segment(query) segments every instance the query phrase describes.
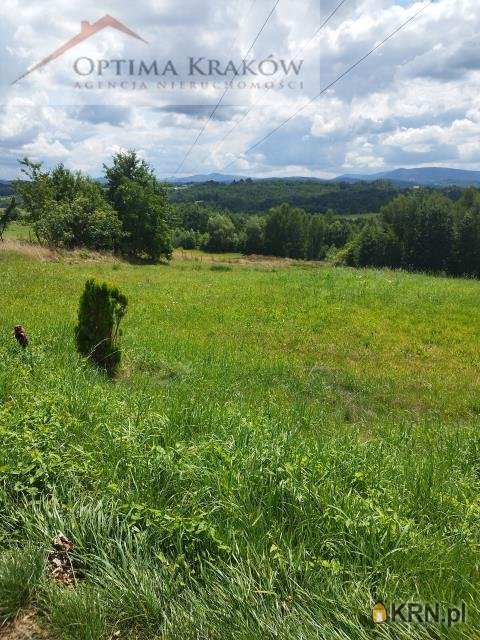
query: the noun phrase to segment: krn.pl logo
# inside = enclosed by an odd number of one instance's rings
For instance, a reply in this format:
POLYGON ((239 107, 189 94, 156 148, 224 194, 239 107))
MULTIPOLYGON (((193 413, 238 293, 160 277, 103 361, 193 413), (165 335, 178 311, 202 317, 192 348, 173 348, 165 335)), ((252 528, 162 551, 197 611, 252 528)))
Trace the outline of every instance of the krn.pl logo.
POLYGON ((381 624, 386 622, 388 617, 387 611, 385 606, 382 602, 377 602, 374 606, 372 610, 372 619, 375 624, 381 624))

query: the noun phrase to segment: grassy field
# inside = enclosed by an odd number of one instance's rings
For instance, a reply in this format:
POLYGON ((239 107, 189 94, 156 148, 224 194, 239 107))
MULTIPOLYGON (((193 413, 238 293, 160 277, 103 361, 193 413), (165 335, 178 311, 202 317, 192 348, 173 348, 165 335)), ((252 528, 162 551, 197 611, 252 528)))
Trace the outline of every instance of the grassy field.
POLYGON ((7 228, 4 235, 5 239, 17 240, 26 241, 33 239, 33 233, 29 227, 16 222, 12 222, 7 228))
POLYGON ((128 638, 248 640, 259 639, 474 638, 480 634, 479 602, 480 450, 479 413, 480 283, 384 271, 368 271, 277 263, 223 264, 177 259, 167 266, 134 266, 113 260, 45 260, 0 249, 0 619, 11 619, 21 609, 31 610, 49 634, 70 640, 128 638), (72 339, 79 297, 86 279, 92 276, 116 284, 130 299, 124 327, 124 361, 119 379, 113 383, 78 359, 72 339), (376 602, 467 603, 468 623, 455 626, 408 624, 372 625, 369 611, 376 602), (49 579, 46 558, 59 531, 75 542, 72 558, 78 584, 72 589, 49 579), (21 353, 10 333, 17 322, 25 325, 32 346, 21 353))

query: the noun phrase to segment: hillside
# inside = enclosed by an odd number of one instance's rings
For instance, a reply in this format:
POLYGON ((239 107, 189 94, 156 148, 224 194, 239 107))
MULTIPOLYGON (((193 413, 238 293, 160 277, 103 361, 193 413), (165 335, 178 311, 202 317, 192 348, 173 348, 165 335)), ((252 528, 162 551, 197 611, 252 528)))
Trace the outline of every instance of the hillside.
POLYGON ((171 198, 173 202, 200 202, 213 207, 227 209, 234 212, 262 213, 273 207, 285 202, 304 209, 310 213, 325 213, 329 208, 340 214, 358 214, 379 211, 380 207, 385 204, 400 192, 399 188, 383 180, 373 184, 360 182, 355 184, 312 181, 277 180, 254 181, 250 180, 235 182, 230 184, 212 183, 193 184, 183 188, 172 191, 171 198))
MULTIPOLYGON (((478 564, 478 364, 480 351, 477 334, 479 283, 386 271, 321 268, 288 262, 214 263, 176 258, 170 266, 136 266, 105 258, 96 262, 65 258, 39 261, 28 256, 0 249, 2 319, 0 333, 0 539, 19 544, 19 552, 0 555, 0 601, 10 608, 36 605, 41 622, 64 638, 107 638, 117 629, 123 638, 204 639, 261 638, 377 638, 369 617, 375 600, 402 602, 416 594, 424 602, 466 603, 469 615, 464 637, 474 637, 479 628, 479 588, 470 571, 478 564), (73 333, 79 296, 86 279, 92 276, 117 284, 130 300, 124 330, 125 359, 121 375, 115 384, 79 360, 74 349, 73 333), (60 530, 76 544, 71 558, 79 581, 75 588, 58 587, 44 573, 45 554, 60 530), (31 345, 25 354, 16 348, 10 329, 20 321, 26 327, 31 345), (28 574, 29 590, 16 589, 28 574)), ((381 637, 399 640, 431 638, 430 630, 422 626, 385 625, 381 637)), ((438 627, 438 637, 452 637, 446 627, 438 627)))
MULTIPOLYGON (((206 203, 225 207, 237 212, 241 211, 262 212, 267 208, 285 201, 294 204, 298 201, 309 212, 322 212, 329 208, 334 208, 340 213, 364 213, 370 211, 377 211, 379 206, 384 203, 384 197, 380 192, 385 191, 384 181, 391 181, 390 193, 416 185, 431 187, 455 187, 480 186, 480 171, 471 171, 447 168, 429 167, 425 168, 400 169, 372 174, 365 173, 345 174, 329 180, 312 177, 293 177, 251 178, 244 176, 215 173, 194 175, 182 177, 168 177, 163 181, 178 189, 176 196, 177 201, 188 201, 201 199, 206 203), (248 189, 249 203, 239 202, 232 194, 242 195, 239 189, 248 189), (359 199, 358 204, 352 204, 348 196, 351 189, 354 197, 359 199), (341 191, 345 192, 346 198, 335 196, 341 191), (362 182, 374 185, 373 187, 359 186, 362 182), (370 192, 371 200, 367 197, 370 192)), ((12 194, 11 180, 0 180, 0 197, 12 194)), ((104 178, 97 178, 97 182, 104 183, 104 178)))

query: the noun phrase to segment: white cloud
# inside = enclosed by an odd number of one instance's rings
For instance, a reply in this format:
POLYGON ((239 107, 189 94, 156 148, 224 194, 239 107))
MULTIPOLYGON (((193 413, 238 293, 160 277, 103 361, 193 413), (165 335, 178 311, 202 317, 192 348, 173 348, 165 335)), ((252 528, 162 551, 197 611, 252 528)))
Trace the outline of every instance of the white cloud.
MULTIPOLYGON (((322 86, 329 82, 423 4, 405 0, 353 0, 345 4, 325 30, 305 52, 305 91, 231 91, 186 163, 185 173, 219 170, 238 157, 230 170, 267 175, 333 175, 350 168, 357 171, 385 169, 401 165, 444 164, 475 169, 480 159, 477 142, 480 132, 480 50, 477 43, 480 26, 480 7, 477 0, 438 0, 415 22, 254 151, 244 156, 243 152, 291 114, 322 86), (250 105, 254 108, 223 144, 218 144, 250 105), (318 53, 321 58, 321 75, 318 69, 318 53)), ((272 5, 273 0, 257 1, 250 15, 246 15, 248 4, 239 0, 206 4, 197 0, 151 0, 135 5, 106 0, 100 12, 93 0, 85 0, 80 7, 65 0, 33 1, 5 0, 0 9, 3 50, 0 60, 0 89, 4 95, 0 112, 0 144, 2 151, 0 178, 15 174, 14 159, 29 153, 50 165, 63 160, 69 166, 100 175, 102 162, 118 149, 136 147, 152 163, 160 175, 171 175, 197 134, 210 110, 197 105, 213 105, 222 92, 211 88, 146 93, 134 88, 114 91, 73 92, 71 88, 71 65, 76 56, 138 58, 147 54, 162 59, 196 56, 240 59, 272 5), (110 30, 90 40, 69 56, 59 59, 12 88, 7 84, 77 31, 81 20, 95 21, 108 11, 150 41, 148 46, 110 30)), ((296 0, 281 4, 256 45, 251 57, 260 60, 272 53, 280 57, 293 54, 306 45, 321 21, 316 0, 296 0)), ((333 0, 322 0, 323 18, 337 3, 333 0)))
POLYGON ((44 133, 40 133, 34 141, 23 145, 23 149, 26 155, 31 157, 36 160, 41 160, 46 157, 56 160, 63 160, 67 158, 69 154, 69 150, 60 142, 57 140, 48 139, 44 133))

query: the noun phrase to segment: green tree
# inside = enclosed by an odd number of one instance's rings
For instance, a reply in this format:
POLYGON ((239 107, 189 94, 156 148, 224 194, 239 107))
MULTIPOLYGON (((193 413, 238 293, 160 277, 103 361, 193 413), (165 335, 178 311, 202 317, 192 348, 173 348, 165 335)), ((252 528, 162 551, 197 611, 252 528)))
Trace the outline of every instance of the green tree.
POLYGON ((196 231, 203 233, 207 232, 209 219, 211 212, 202 205, 194 203, 190 203, 181 206, 180 212, 182 219, 182 226, 186 229, 196 231))
POLYGON ((470 210, 461 215, 457 223, 456 232, 455 265, 455 272, 459 275, 480 277, 480 217, 470 210))
POLYGON ((409 267, 409 263, 410 247, 413 246, 416 230, 416 218, 418 205, 424 194, 421 193, 415 196, 409 195, 408 196, 402 195, 398 196, 382 208, 380 217, 383 224, 390 227, 398 240, 401 250, 401 254, 398 266, 409 267))
POLYGON ((337 219, 333 219, 330 223, 326 225, 325 234, 325 238, 324 238, 326 246, 342 247, 347 241, 349 237, 350 230, 347 222, 342 220, 337 219))
POLYGON ((327 251, 328 245, 326 241, 327 235, 327 225, 323 215, 315 215, 311 217, 308 233, 308 239, 307 258, 311 260, 322 260, 325 256, 327 251))
POLYGON ((205 250, 212 252, 227 252, 235 249, 237 240, 235 232, 235 227, 231 219, 226 215, 220 214, 216 214, 209 219, 207 229, 208 235, 208 239, 205 245, 205 250))
POLYGON ((401 255, 401 249, 397 238, 391 228, 383 225, 375 219, 366 224, 351 244, 346 255, 346 262, 352 266, 367 267, 367 266, 378 267, 392 267, 399 266, 401 255))
POLYGON ((473 187, 468 187, 470 188, 465 189, 462 194, 457 203, 459 208, 464 211, 475 209, 477 210, 480 206, 480 194, 478 190, 473 187))
POLYGON ((465 190, 457 203, 456 209, 455 236, 455 274, 469 276, 480 277, 480 193, 475 188, 470 188, 465 190))
POLYGON ((173 229, 173 243, 174 247, 178 247, 189 250, 198 249, 204 246, 208 240, 208 234, 189 229, 179 228, 173 229))
POLYGON ((264 253, 265 245, 265 219, 257 216, 250 216, 246 222, 245 227, 245 239, 244 252, 247 254, 260 254, 264 253))
POLYGON ((414 269, 424 271, 450 271, 454 257, 454 239, 453 206, 449 199, 436 193, 425 195, 418 203, 413 223, 413 232, 409 238, 409 242, 404 251, 404 259, 407 265, 414 269))
POLYGON ((48 172, 42 171, 42 163, 35 163, 26 157, 19 161, 22 174, 27 178, 13 181, 13 189, 19 200, 23 215, 24 220, 28 223, 32 224, 38 221, 53 204, 55 200, 53 190, 53 186, 49 176, 48 172))
POLYGON ((455 269, 455 229, 454 208, 451 200, 439 193, 432 193, 423 189, 407 195, 395 198, 392 202, 382 208, 381 219, 386 226, 390 227, 400 246, 401 257, 398 265, 408 269, 424 271, 443 271, 450 272, 455 269))
POLYGON ((302 209, 294 208, 287 204, 283 204, 278 207, 271 209, 267 218, 265 232, 265 239, 266 252, 272 255, 294 258, 305 258, 307 250, 308 237, 309 217, 302 209))
POLYGON ((171 233, 167 222, 168 216, 168 204, 165 190, 155 177, 153 171, 145 161, 139 158, 135 151, 119 152, 114 156, 112 167, 105 166, 105 173, 107 181, 107 192, 109 200, 121 220, 123 233, 121 248, 124 253, 132 257, 158 261, 161 257, 170 258, 172 251, 171 233))
POLYGON ((127 308, 127 298, 123 295, 117 289, 106 284, 97 283, 93 278, 86 282, 80 302, 78 317, 78 323, 75 330, 76 343, 78 352, 99 367, 103 369, 112 377, 117 373, 121 359, 121 352, 119 343, 120 335, 119 327, 127 308))

